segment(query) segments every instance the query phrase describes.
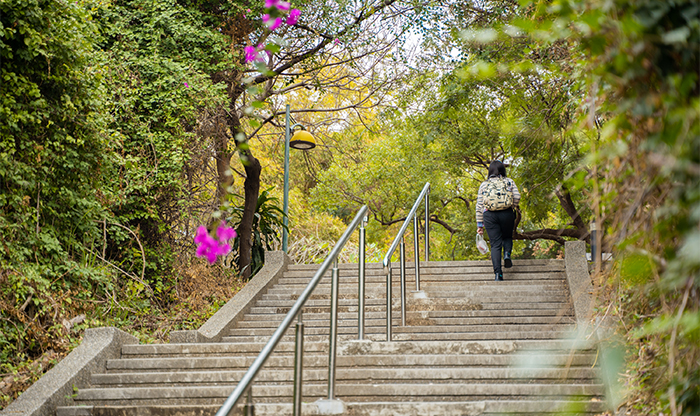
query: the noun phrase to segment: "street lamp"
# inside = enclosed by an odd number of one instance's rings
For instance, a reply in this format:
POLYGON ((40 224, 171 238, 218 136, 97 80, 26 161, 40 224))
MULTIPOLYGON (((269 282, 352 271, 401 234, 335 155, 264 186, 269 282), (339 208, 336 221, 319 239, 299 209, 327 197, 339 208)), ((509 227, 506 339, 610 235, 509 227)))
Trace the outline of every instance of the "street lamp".
POLYGON ((286 254, 288 247, 288 211, 289 177, 289 159, 290 147, 300 150, 310 150, 316 146, 314 137, 308 132, 304 128, 301 124, 297 123, 290 126, 290 105, 286 105, 285 140, 284 175, 284 186, 283 209, 284 216, 283 221, 284 226, 283 228, 282 249, 286 254), (290 139, 291 132, 297 127, 302 128, 295 132, 290 139))

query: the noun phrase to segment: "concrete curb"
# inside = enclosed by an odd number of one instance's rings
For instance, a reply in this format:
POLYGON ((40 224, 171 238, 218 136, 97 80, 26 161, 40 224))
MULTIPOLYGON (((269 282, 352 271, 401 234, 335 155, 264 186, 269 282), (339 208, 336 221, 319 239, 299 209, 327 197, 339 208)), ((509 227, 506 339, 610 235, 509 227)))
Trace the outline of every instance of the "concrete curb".
POLYGON ((116 328, 109 327, 87 329, 81 344, 23 393, 0 413, 3 416, 53 416, 57 406, 71 405, 75 387, 82 387, 89 386, 91 374, 105 371, 106 360, 120 357, 122 346, 128 344, 138 344, 137 338, 116 328))
POLYGON ((290 260, 286 253, 279 251, 267 252, 265 256, 265 265, 239 292, 197 330, 173 331, 170 335, 170 343, 220 342, 222 338, 248 311, 263 294, 271 287, 276 284, 279 279, 286 270, 290 260))
POLYGON ((600 356, 600 377, 606 389, 606 403, 600 406, 606 406, 606 410, 611 411, 615 415, 625 415, 627 410, 626 405, 618 409, 623 395, 621 386, 617 378, 619 372, 623 371, 622 367, 616 368, 622 360, 624 353, 623 341, 615 334, 616 323, 614 318, 606 315, 591 322, 594 304, 593 291, 593 286, 588 269, 585 241, 568 241, 565 243, 566 273, 578 327, 584 331, 590 331, 589 326, 594 325, 592 331, 595 335, 594 345, 598 348, 600 356))
POLYGON ((586 257, 586 246, 584 241, 565 241, 565 266, 566 274, 577 323, 581 327, 587 325, 590 319, 592 310, 592 292, 593 288, 590 276, 588 270, 588 263, 586 257))

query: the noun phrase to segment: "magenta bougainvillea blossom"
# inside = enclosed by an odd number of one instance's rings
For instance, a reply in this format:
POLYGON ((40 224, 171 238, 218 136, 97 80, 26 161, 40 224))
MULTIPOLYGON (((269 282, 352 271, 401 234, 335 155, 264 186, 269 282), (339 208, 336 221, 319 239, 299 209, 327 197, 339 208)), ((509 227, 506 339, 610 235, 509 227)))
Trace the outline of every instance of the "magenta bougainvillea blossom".
POLYGON ((289 13, 288 17, 285 22, 288 25, 294 25, 297 23, 301 13, 299 9, 292 9, 289 13))
MULTIPOLYGON (((283 23, 291 26, 297 24, 301 13, 299 9, 291 9, 291 3, 283 0, 265 0, 264 5, 268 12, 262 16, 262 20, 268 29, 272 32, 279 28, 283 23), (281 12, 282 15, 287 14, 286 19, 279 17, 281 12)), ((256 46, 258 47, 250 46, 245 47, 245 63, 258 62, 264 61, 259 54, 264 51, 269 55, 272 54, 261 45, 256 46)), ((247 12, 251 12, 248 8, 247 12)))
POLYGON ((283 0, 265 0, 264 6, 266 9, 270 9, 275 8, 282 10, 285 6, 284 5, 280 6, 281 3, 286 3, 287 5, 287 11, 289 8, 289 3, 288 3, 283 0))
POLYGON ((217 238, 212 237, 205 226, 198 227, 194 241, 197 246, 196 255, 198 257, 205 257, 210 264, 214 264, 216 261, 218 256, 226 256, 231 250, 231 246, 227 243, 236 237, 236 231, 232 228, 227 226, 225 222, 222 222, 217 228, 216 232, 217 238))
POLYGON ((245 55, 245 59, 247 63, 259 60, 259 51, 253 46, 246 46, 244 49, 245 55))
POLYGON ((270 31, 274 31, 282 25, 283 21, 281 17, 273 18, 268 14, 264 14, 262 18, 263 21, 270 31))

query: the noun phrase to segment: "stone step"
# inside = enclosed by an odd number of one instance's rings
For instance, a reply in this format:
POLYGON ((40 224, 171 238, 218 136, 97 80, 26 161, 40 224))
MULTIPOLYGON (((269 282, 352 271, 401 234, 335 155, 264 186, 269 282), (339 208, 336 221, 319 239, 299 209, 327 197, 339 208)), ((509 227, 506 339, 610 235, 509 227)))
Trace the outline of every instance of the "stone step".
MULTIPOLYGON (((567 323, 525 324, 498 324, 498 328, 494 328, 493 324, 483 323, 455 325, 414 325, 400 326, 398 321, 395 320, 396 325, 391 330, 396 333, 426 333, 445 334, 495 332, 544 332, 551 331, 559 334, 573 327, 567 323)), ((256 327, 244 327, 234 328, 229 331, 229 336, 244 336, 268 334, 271 336, 277 328, 276 326, 264 327, 258 326, 256 327)), ((330 328, 327 321, 317 326, 306 325, 304 331, 305 335, 322 335, 330 333, 330 328)), ((350 334, 357 333, 357 324, 354 322, 344 326, 338 326, 338 334, 350 334)), ((383 321, 373 325, 366 324, 365 328, 380 328, 386 323, 383 321)), ((287 333, 293 334, 296 327, 290 327, 287 333)))
MULTIPOLYGON (((489 267, 479 268, 420 270, 419 282, 461 282, 467 284, 475 284, 485 278, 493 275, 493 268, 489 267)), ((548 269, 541 269, 535 270, 521 267, 508 269, 503 269, 505 274, 520 278, 528 278, 536 282, 544 284, 566 279, 564 268, 548 269)), ((313 272, 304 273, 286 271, 279 279, 280 284, 297 284, 301 282, 309 282, 314 275, 313 272)), ((365 283, 385 285, 387 277, 385 273, 365 272, 365 283)), ((357 284, 360 273, 356 270, 341 271, 339 273, 340 282, 357 284)), ((405 281, 415 283, 415 269, 406 269, 405 281)), ((392 283, 396 284, 400 283, 400 269, 392 269, 392 283)), ((329 284, 331 281, 332 271, 327 271, 318 284, 329 284)))
MULTIPOLYGON (((461 341, 375 342, 351 340, 338 343, 338 355, 351 355, 422 354, 482 354, 486 353, 495 354, 508 354, 520 351, 532 351, 565 354, 572 350, 572 340, 491 341, 475 341, 469 342, 461 341)), ((203 356, 257 355, 263 348, 266 343, 237 343, 220 343, 166 344, 127 344, 122 347, 122 355, 123 359, 136 358, 149 358, 184 355, 189 358, 203 356)), ((328 353, 328 342, 326 338, 323 342, 304 342, 304 348, 305 354, 328 353)), ((276 348, 274 354, 291 355, 295 347, 294 342, 280 342, 276 348)))
MULTIPOLYGON (((496 380, 500 383, 522 383, 523 381, 545 383, 559 382, 566 380, 573 384, 588 384, 597 382, 595 371, 588 366, 582 367, 531 369, 517 368, 487 367, 472 368, 454 367, 440 368, 439 372, 431 368, 338 368, 336 372, 336 382, 371 380, 375 383, 454 383, 459 382, 472 383, 476 381, 492 381, 496 380)), ((216 385, 220 383, 238 383, 245 373, 245 369, 240 371, 172 372, 141 372, 98 374, 92 376, 92 386, 103 388, 110 386, 126 387, 133 385, 144 387, 190 385, 216 385)), ((293 379, 293 369, 262 369, 255 378, 255 384, 272 383, 291 383, 293 379)), ((328 371, 324 368, 307 368, 304 372, 304 382, 322 382, 328 380, 328 371)))
MULTIPOLYGON (((569 306, 569 302, 563 300, 545 298, 541 299, 526 298, 520 299, 513 298, 507 299, 499 299, 495 298, 491 299, 487 302, 477 302, 462 298, 454 299, 434 299, 424 302, 431 304, 458 305, 465 306, 464 309, 490 309, 495 307, 511 309, 538 309, 542 308, 546 309, 559 308, 563 306, 569 306)), ((251 308, 251 313, 258 313, 256 308, 266 307, 281 310, 291 308, 296 302, 290 299, 286 300, 282 299, 278 300, 261 299, 256 303, 256 307, 251 308)), ((308 308, 312 309, 316 307, 328 307, 330 304, 330 299, 309 299, 304 306, 304 311, 308 308)), ((358 304, 358 299, 344 299, 340 298, 338 302, 339 307, 350 308, 357 308, 358 304)), ((365 304, 366 308, 373 307, 385 307, 386 303, 385 299, 370 299, 365 299, 365 304)), ((400 303, 400 299, 396 298, 392 298, 392 307, 398 307, 400 303)), ((421 304, 415 300, 406 304, 421 304)))
MULTIPOLYGON (((396 415, 407 416, 465 416, 514 414, 523 415, 559 415, 567 413, 566 409, 576 409, 576 414, 598 414, 607 410, 605 402, 585 400, 564 401, 558 400, 484 400, 482 401, 425 402, 346 402, 347 415, 358 416, 396 415)), ((113 406, 97 408, 92 406, 57 407, 56 416, 201 416, 214 416, 221 406, 208 404, 196 406, 187 405, 171 406, 113 406)), ((292 403, 255 403, 255 412, 256 416, 292 416, 292 403)), ((323 414, 316 403, 302 403, 302 415, 315 416, 323 414)), ((230 416, 243 416, 243 405, 239 404, 231 411, 230 416)))
MULTIPOLYGON (((556 313, 571 314, 571 302, 524 303, 513 305, 498 303, 489 303, 475 304, 468 301, 462 302, 452 299, 441 303, 442 308, 433 308, 433 311, 449 311, 466 312, 476 310, 489 311, 493 310, 502 311, 511 311, 515 314, 521 314, 530 311, 534 313, 542 313, 542 311, 552 311, 556 313)), ((295 302, 292 301, 258 301, 256 306, 250 309, 250 314, 287 314, 295 302)), ((310 300, 303 308, 304 315, 316 313, 328 314, 330 310, 330 302, 310 300)), ((338 313, 358 313, 357 301, 352 302, 339 300, 338 313)), ((386 306, 384 300, 369 305, 371 299, 366 299, 365 312, 380 312, 385 314, 386 306)), ((392 299, 392 312, 397 313, 400 309, 400 303, 399 299, 392 299)), ((407 309, 409 313, 415 302, 407 303, 407 309)))
MULTIPOLYGON (((469 288, 422 288, 428 299, 435 298, 451 298, 510 299, 556 299, 565 298, 569 296, 568 290, 559 289, 555 290, 549 290, 542 288, 535 290, 530 289, 502 290, 495 293, 492 289, 486 290, 476 290, 469 288)), ((262 296, 261 299, 266 300, 297 300, 305 288, 288 290, 272 290, 262 296)), ((317 288, 308 299, 330 299, 331 293, 331 288, 317 288)), ((340 299, 358 299, 357 289, 353 289, 353 291, 339 291, 340 299)), ((366 298, 379 298, 386 299, 386 292, 382 291, 365 291, 366 298)), ((411 300, 407 293, 407 300, 411 300)))
POLYGON ((538 340, 557 339, 562 337, 567 334, 567 331, 560 332, 552 331, 517 331, 519 332, 510 331, 506 333, 500 331, 496 332, 455 333, 406 333, 398 332, 394 329, 392 336, 394 341, 402 341, 439 340, 461 340, 465 341, 478 340, 538 340))
MULTIPOLYGON (((437 303, 425 304, 411 302, 406 304, 406 314, 429 312, 440 312, 449 313, 453 312, 482 311, 488 312, 497 311, 503 316, 524 316, 529 311, 551 311, 554 316, 565 316, 573 313, 570 303, 566 302, 532 303, 521 303, 516 305, 500 303, 491 303, 475 304, 468 302, 452 302, 446 301, 437 303)), ((291 310, 291 305, 274 307, 254 308, 255 315, 266 314, 270 316, 284 316, 291 310)), ((303 307, 303 316, 314 314, 325 315, 328 319, 330 312, 330 305, 313 304, 315 306, 303 307)), ((379 313, 383 315, 382 320, 386 319, 385 307, 376 305, 365 307, 365 320, 368 313, 379 313)), ((338 309, 338 314, 358 314, 358 306, 340 305, 338 309)), ((392 303, 392 315, 395 319, 400 313, 400 306, 398 301, 392 303)))
MULTIPOLYGON (((337 355, 336 360, 338 368, 360 366, 368 368, 417 366, 429 368, 451 366, 506 366, 519 365, 523 363, 534 363, 543 368, 562 366, 592 365, 595 361, 595 353, 579 353, 573 354, 559 353, 518 355, 510 354, 476 354, 381 354, 337 355)), ((106 370, 111 373, 122 372, 142 372, 146 370, 161 372, 199 370, 209 369, 213 371, 220 371, 228 369, 248 369, 257 355, 248 356, 210 357, 170 357, 115 359, 106 361, 106 370)), ((266 362, 264 368, 272 369, 293 368, 293 355, 273 355, 266 362)), ((304 354, 304 368, 327 367, 328 361, 327 354, 304 354)))
MULTIPOLYGON (((491 260, 465 260, 443 261, 424 261, 424 259, 420 259, 420 263, 421 267, 460 267, 487 266, 491 265, 491 260)), ((564 259, 559 259, 513 259, 514 263, 517 260, 522 264, 530 266, 557 265, 564 268, 564 259)), ((314 264, 288 264, 288 270, 317 270, 320 265, 314 264)), ((382 263, 378 262, 366 262, 366 269, 383 269, 382 263)), ((357 263, 354 262, 350 263, 339 263, 338 268, 343 269, 357 267, 357 263)), ((391 265, 394 269, 399 267, 399 261, 392 261, 391 265)), ((407 266, 415 264, 413 260, 406 261, 407 266)))
MULTIPOLYGON (((479 341, 508 340, 512 341, 521 340, 553 340, 569 334, 568 331, 558 332, 547 331, 541 332, 532 331, 503 333, 503 332, 457 333, 452 334, 446 333, 396 333, 394 327, 392 330, 392 337, 393 341, 428 341, 433 340, 448 341, 479 341)), ((239 336, 228 336, 222 337, 222 342, 266 342, 270 339, 271 331, 269 335, 239 336)), ((380 327, 365 327, 365 338, 374 341, 386 341, 386 328, 380 327)), ((328 335, 307 335, 305 337, 305 341, 310 342, 320 342, 327 341, 328 335)), ((357 338, 357 331, 345 334, 340 332, 337 339, 349 341, 357 338)), ((293 333, 289 332, 282 337, 282 341, 289 342, 293 342, 294 338, 293 333)))
MULTIPOLYGON (((544 310, 470 310, 426 311, 406 311, 407 319, 421 320, 424 319, 446 319, 469 318, 542 318, 565 317, 573 319, 572 313, 562 314, 555 310, 550 309, 544 310)), ((271 308, 268 313, 247 313, 241 323, 245 322, 268 321, 273 320, 278 323, 282 321, 284 315, 273 313, 271 308)), ((329 313, 306 313, 302 316, 304 322, 329 319, 329 313)), ((386 313, 382 311, 380 312, 365 312, 365 320, 380 320, 385 323, 386 317, 386 313)), ((338 312, 338 320, 357 320, 358 316, 358 312, 338 312)))
MULTIPOLYGON (((422 383, 398 384, 375 384, 337 383, 334 396, 345 401, 358 402, 397 401, 445 401, 484 400, 525 398, 551 400, 559 400, 566 397, 586 396, 601 397, 605 391, 601 384, 566 384, 514 383, 510 384, 496 383, 488 383, 481 381, 477 383, 440 384, 422 383)), ((178 386, 137 388, 133 387, 104 389, 96 388, 80 389, 77 394, 76 402, 100 402, 111 405, 146 404, 154 400, 171 402, 175 404, 221 404, 235 388, 235 384, 223 385, 179 387, 178 386)), ((275 402, 284 397, 290 398, 292 394, 292 385, 277 385, 253 384, 252 393, 256 401, 266 402, 275 402)), ((327 397, 327 384, 306 383, 303 388, 304 402, 327 397)))
MULTIPOLYGON (((434 274, 428 274, 421 272, 419 279, 420 284, 445 284, 494 285, 492 268, 477 270, 465 270, 457 272, 442 272, 434 274)), ((504 270, 504 276, 510 277, 503 282, 509 282, 514 285, 533 284, 545 284, 559 282, 567 279, 563 270, 553 270, 531 271, 513 268, 504 270)), ((313 276, 312 274, 292 273, 286 272, 279 280, 278 284, 284 286, 288 284, 308 284, 313 276)), ((386 275, 365 275, 365 285, 386 286, 386 275)), ((356 271, 354 274, 339 274, 339 283, 358 285, 359 276, 356 271)), ((411 282, 415 287, 415 273, 408 269, 405 276, 407 285, 411 282)), ((392 286, 400 285, 400 271, 394 270, 392 274, 392 286)), ((332 275, 328 272, 318 284, 330 284, 332 275)), ((498 285, 507 285, 499 281, 498 285)))
MULTIPOLYGON (((467 325, 511 325, 534 324, 571 324, 576 322, 573 317, 544 316, 496 317, 445 317, 423 318, 416 314, 406 317, 407 325, 431 325, 437 327, 467 325)), ((282 323, 283 315, 276 315, 267 320, 253 320, 245 319, 237 324, 237 328, 276 328, 282 323)), ((323 327, 329 327, 329 315, 313 314, 320 317, 312 320, 310 316, 304 316, 303 322, 306 328, 323 327)), ((338 327, 357 327, 357 313, 344 319, 339 316, 338 327)), ((386 324, 386 318, 369 319, 365 317, 365 326, 381 326, 386 324)), ((395 318, 391 321, 397 326, 400 326, 400 319, 395 318)))
MULTIPOLYGON (((445 272, 455 274, 476 273, 486 271, 488 272, 493 270, 492 265, 490 261, 481 261, 471 262, 467 261, 447 262, 427 262, 420 261, 420 275, 439 274, 445 272)), ((540 262, 531 260, 519 259, 513 259, 513 269, 518 268, 530 272, 551 272, 562 271, 566 268, 564 261, 550 261, 540 262)), ((318 270, 321 265, 288 265, 285 275, 294 275, 299 274, 313 276, 318 270)), ((385 275, 383 267, 376 263, 365 263, 365 275, 385 275)), ((358 273, 358 264, 339 264, 339 275, 350 275, 358 273)), ((406 264, 406 273, 415 274, 415 262, 409 260, 406 264)), ((397 273, 400 269, 400 264, 397 262, 391 265, 392 273, 397 273)), ((331 275, 332 271, 332 266, 324 275, 331 275)))
MULTIPOLYGON (((421 289, 434 287, 459 286, 478 288, 485 290, 493 290, 496 283, 506 289, 514 289, 532 287, 566 287, 566 279, 563 273, 557 276, 546 275, 538 276, 530 275, 526 276, 510 275, 506 271, 504 275, 506 280, 495 283, 493 273, 484 274, 475 279, 446 278, 426 280, 422 278, 420 282, 421 289)), ((310 278, 281 278, 275 288, 282 288, 304 288, 310 283, 310 278)), ((366 279, 365 286, 366 290, 377 290, 385 292, 386 288, 386 278, 366 279)), ((357 278, 353 279, 339 279, 341 290, 357 291, 359 285, 357 278)), ((415 290, 415 279, 411 276, 406 276, 406 290, 415 290)), ((392 291, 400 290, 400 277, 394 276, 392 283, 392 291)), ((330 287, 331 283, 330 277, 319 282, 317 288, 330 287)))
MULTIPOLYGON (((264 335, 260 336, 223 336, 221 342, 240 343, 265 343, 270 340, 270 335, 264 335)), ((385 329, 372 327, 368 328, 365 328, 365 339, 373 341, 381 342, 386 340, 386 333, 385 329)), ((328 342, 328 335, 304 335, 305 342, 328 342)), ((357 333, 352 334, 338 334, 338 341, 351 341, 357 339, 357 333)), ((279 342, 294 342, 294 336, 292 332, 287 332, 288 335, 283 336, 279 342)))
MULTIPOLYGON (((126 359, 171 356, 179 356, 183 355, 189 357, 207 356, 256 355, 264 348, 265 343, 235 343, 227 342, 225 343, 195 343, 173 344, 129 344, 122 346, 122 358, 126 359)), ((304 342, 304 348, 305 353, 324 352, 328 351, 328 341, 326 338, 325 342, 304 342)), ((275 349, 274 354, 292 354, 296 345, 292 342, 280 342, 275 349)))
MULTIPOLYGON (((491 281, 479 282, 467 282, 421 281, 420 286, 421 290, 436 290, 442 288, 448 289, 455 288, 462 290, 468 290, 488 292, 493 292, 496 282, 491 281)), ((516 291, 520 290, 534 292, 541 290, 568 290, 565 281, 563 280, 551 280, 540 282, 518 281, 511 281, 507 284, 499 282, 503 287, 499 287, 499 291, 516 291)), ((292 282, 283 280, 265 293, 272 294, 283 294, 292 291, 296 293, 300 293, 308 286, 308 281, 292 282)), ((365 290, 375 292, 386 293, 386 281, 371 282, 365 281, 365 290)), ((339 291, 345 293, 358 292, 358 283, 344 280, 339 280, 339 291)), ((330 290, 331 286, 330 280, 327 281, 323 280, 317 285, 316 290, 330 290)), ((415 290, 415 280, 406 280, 406 288, 409 292, 415 290)), ((398 281, 392 284, 392 291, 401 289, 398 281)))

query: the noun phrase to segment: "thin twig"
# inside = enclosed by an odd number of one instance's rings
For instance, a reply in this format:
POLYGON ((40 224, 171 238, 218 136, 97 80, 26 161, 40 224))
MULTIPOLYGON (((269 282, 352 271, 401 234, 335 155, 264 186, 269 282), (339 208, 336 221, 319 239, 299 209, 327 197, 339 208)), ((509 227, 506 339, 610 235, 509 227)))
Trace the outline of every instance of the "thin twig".
POLYGON ((38 185, 37 196, 36 217, 36 234, 38 237, 40 230, 39 220, 40 218, 40 201, 41 181, 38 185))
POLYGON ((143 280, 132 274, 122 269, 101 256, 93 251, 88 249, 89 252, 104 262, 122 273, 128 277, 144 285, 144 287, 148 289, 150 295, 152 295, 153 291, 149 284, 143 280))
POLYGON ((113 222, 110 223, 112 224, 127 230, 128 231, 133 235, 137 242, 140 248, 142 256, 143 265, 142 267, 141 278, 142 282, 145 278, 146 259, 144 250, 142 244, 141 244, 137 234, 126 226, 113 222))

